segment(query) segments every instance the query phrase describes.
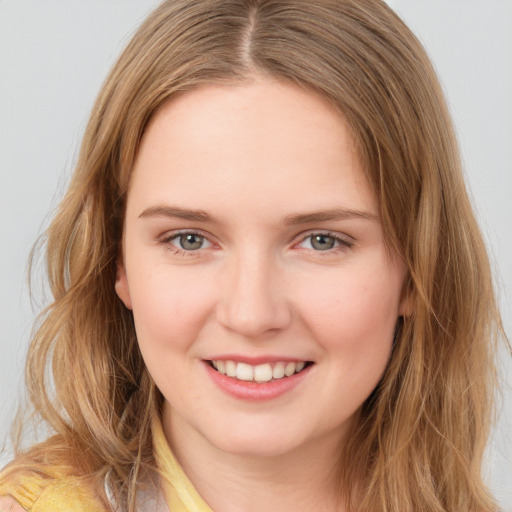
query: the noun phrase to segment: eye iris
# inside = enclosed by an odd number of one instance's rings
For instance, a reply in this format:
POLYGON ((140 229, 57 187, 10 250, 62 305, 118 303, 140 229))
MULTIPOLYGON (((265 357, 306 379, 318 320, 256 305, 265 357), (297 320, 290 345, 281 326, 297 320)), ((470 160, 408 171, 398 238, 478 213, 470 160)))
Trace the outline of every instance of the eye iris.
POLYGON ((196 250, 200 249, 203 243, 204 237, 196 234, 182 234, 179 239, 180 245, 183 249, 188 250, 196 250))
POLYGON ((335 246, 335 241, 334 237, 328 235, 324 235, 320 234, 321 235, 315 235, 311 237, 311 245, 314 249, 322 251, 331 249, 335 246))

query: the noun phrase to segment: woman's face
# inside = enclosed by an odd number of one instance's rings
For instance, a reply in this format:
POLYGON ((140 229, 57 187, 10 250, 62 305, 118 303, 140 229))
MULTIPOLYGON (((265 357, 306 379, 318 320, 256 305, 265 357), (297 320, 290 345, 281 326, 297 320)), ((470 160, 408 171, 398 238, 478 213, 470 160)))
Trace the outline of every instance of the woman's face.
POLYGON ((357 411, 380 380, 389 358, 397 319, 406 309, 402 297, 404 266, 391 258, 385 246, 377 206, 355 154, 346 122, 322 98, 291 85, 262 78, 237 86, 208 86, 176 97, 159 110, 144 135, 135 164, 128 196, 124 237, 124 262, 119 267, 115 290, 133 314, 139 343, 147 368, 164 397, 164 428, 176 428, 183 436, 192 433, 217 449, 240 454, 277 455, 329 437, 341 441, 357 411))

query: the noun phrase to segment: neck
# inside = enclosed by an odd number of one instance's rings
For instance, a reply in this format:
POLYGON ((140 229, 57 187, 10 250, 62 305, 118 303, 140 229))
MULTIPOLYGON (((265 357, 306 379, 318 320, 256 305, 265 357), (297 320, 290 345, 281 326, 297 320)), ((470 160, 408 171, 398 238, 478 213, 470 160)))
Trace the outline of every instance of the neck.
POLYGON ((163 423, 165 435, 176 457, 190 480, 199 493, 215 512, 259 512, 263 509, 267 512, 302 512, 314 510, 320 512, 343 512, 337 479, 338 455, 340 451, 340 436, 331 434, 288 452, 279 455, 265 456, 229 453, 214 446, 198 432, 189 428, 183 429, 180 419, 164 412, 163 423))

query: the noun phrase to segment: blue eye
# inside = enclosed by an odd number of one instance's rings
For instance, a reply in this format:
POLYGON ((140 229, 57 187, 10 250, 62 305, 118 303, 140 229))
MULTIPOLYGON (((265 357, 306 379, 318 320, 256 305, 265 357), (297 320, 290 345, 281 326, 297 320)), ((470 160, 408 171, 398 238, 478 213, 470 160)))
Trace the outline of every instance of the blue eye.
POLYGON ((179 249, 186 251, 196 251, 210 246, 212 244, 204 236, 197 233, 189 232, 191 233, 179 233, 168 239, 168 242, 179 249))
POLYGON ((310 243, 312 247, 316 250, 322 251, 331 249, 335 247, 336 243, 336 239, 329 235, 321 234, 316 235, 312 235, 310 238, 310 243))
POLYGON ((327 251, 341 247, 348 247, 353 246, 351 242, 329 233, 314 233, 304 238, 301 244, 305 248, 314 250, 315 251, 327 251))

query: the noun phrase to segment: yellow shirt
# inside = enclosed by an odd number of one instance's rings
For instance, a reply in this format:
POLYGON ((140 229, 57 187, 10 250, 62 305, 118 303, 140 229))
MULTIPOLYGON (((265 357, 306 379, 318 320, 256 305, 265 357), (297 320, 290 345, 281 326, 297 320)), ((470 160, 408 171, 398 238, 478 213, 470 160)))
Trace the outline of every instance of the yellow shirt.
MULTIPOLYGON (((48 479, 31 473, 19 476, 14 482, 11 478, 3 478, 0 473, 0 496, 9 495, 16 499, 25 510, 32 512, 105 512, 103 508, 98 502, 82 484, 78 478, 65 474, 61 468, 45 468, 45 472, 53 478, 48 479)), ((199 495, 187 477, 167 444, 160 421, 155 420, 152 426, 155 456, 159 468, 162 474, 161 484, 166 503, 171 512, 213 512, 199 495)))

